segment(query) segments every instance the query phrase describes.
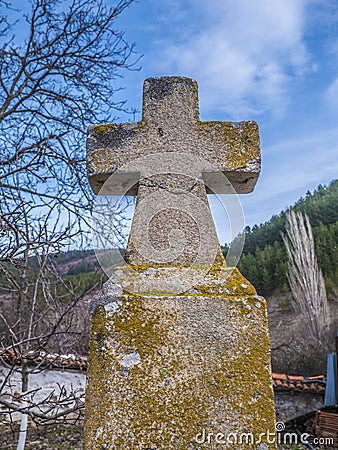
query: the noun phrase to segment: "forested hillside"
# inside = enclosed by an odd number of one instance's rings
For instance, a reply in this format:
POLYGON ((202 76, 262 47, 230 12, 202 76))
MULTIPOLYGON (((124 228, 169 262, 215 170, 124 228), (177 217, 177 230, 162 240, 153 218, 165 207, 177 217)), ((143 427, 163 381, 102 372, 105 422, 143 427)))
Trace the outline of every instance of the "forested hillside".
MULTIPOLYGON (((241 272, 250 280, 260 293, 267 295, 277 290, 281 292, 288 290, 287 271, 287 259, 285 247, 281 236, 285 231, 285 210, 277 216, 273 216, 270 221, 252 228, 247 227, 245 231, 245 243, 243 253, 238 266, 241 272)), ((328 187, 320 185, 313 194, 307 192, 305 197, 300 199, 292 208, 307 214, 312 225, 317 258, 324 275, 329 298, 337 295, 338 287, 338 253, 337 249, 338 235, 338 180, 334 180, 328 187)))

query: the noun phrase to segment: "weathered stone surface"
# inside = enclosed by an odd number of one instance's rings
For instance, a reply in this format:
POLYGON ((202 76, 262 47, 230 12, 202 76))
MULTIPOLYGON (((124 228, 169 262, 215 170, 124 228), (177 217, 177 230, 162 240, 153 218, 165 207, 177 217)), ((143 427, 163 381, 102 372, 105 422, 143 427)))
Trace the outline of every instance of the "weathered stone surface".
POLYGON ((129 265, 115 268, 114 274, 103 287, 99 295, 94 297, 91 303, 90 313, 92 314, 96 306, 107 304, 119 299, 124 289, 129 292, 139 295, 154 296, 171 296, 184 293, 184 295, 202 295, 207 292, 210 295, 237 295, 237 291, 244 295, 256 295, 255 289, 242 275, 237 268, 227 267, 223 264, 218 265, 187 267, 183 266, 157 267, 151 267, 144 265, 135 266, 129 265))
MULTIPOLYGON (((115 173, 116 179, 120 181, 118 189, 128 180, 133 184, 138 182, 139 177, 145 174, 137 174, 137 166, 134 173, 127 174, 123 171, 123 167, 136 160, 147 155, 169 153, 180 153, 189 154, 210 162, 213 168, 212 172, 206 167, 200 169, 207 171, 202 176, 209 181, 206 186, 212 184, 213 172, 218 170, 226 175, 238 193, 252 192, 260 172, 260 150, 258 126, 254 121, 240 122, 200 121, 198 106, 198 86, 196 81, 182 77, 163 77, 158 79, 150 78, 144 81, 142 122, 132 123, 94 125, 89 127, 87 142, 87 163, 89 180, 94 192, 98 193, 101 187, 111 174, 115 173)), ((224 186, 213 186, 214 193, 224 193, 224 186)), ((128 194, 137 195, 137 185, 135 184, 128 194)))
POLYGON ((140 181, 137 201, 126 253, 126 259, 131 264, 148 264, 154 267, 164 265, 204 265, 211 264, 215 262, 224 263, 224 258, 218 240, 207 198, 205 186, 202 181, 179 174, 174 176, 160 174, 140 181))
MULTIPOLYGON (((188 294, 173 296, 140 296, 123 293, 116 299, 114 290, 112 304, 101 306, 98 298, 92 322, 89 377, 86 398, 86 449, 199 449, 206 448, 219 449, 258 449, 260 433, 274 433, 273 397, 270 372, 269 349, 265 300, 257 295, 251 284, 236 271, 233 277, 227 277, 225 267, 216 265, 206 279, 205 286, 199 285, 188 294), (253 435, 251 443, 234 444, 232 433, 253 435), (211 442, 204 441, 201 433, 212 434, 211 442), (222 432, 224 439, 217 441, 215 436, 222 432)), ((159 276, 167 269, 161 267, 159 276)))

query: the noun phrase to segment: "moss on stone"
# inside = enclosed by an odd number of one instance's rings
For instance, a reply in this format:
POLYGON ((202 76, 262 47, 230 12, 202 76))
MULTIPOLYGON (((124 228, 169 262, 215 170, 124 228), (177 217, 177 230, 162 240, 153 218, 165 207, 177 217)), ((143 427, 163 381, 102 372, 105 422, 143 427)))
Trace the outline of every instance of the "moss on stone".
MULTIPOLYGON (((274 430, 273 402, 269 362, 269 342, 264 300, 254 295, 242 295, 238 292, 231 296, 218 296, 206 294, 168 297, 144 297, 125 293, 120 298, 122 305, 112 318, 107 316, 103 307, 96 308, 92 322, 90 349, 90 361, 87 399, 85 448, 89 450, 114 449, 141 449, 153 447, 159 449, 186 449, 203 428, 213 433, 222 432, 252 432, 257 436, 261 433, 274 430), (124 373, 121 364, 124 355, 137 350, 141 361, 124 373)), ((202 445, 201 448, 252 449, 251 445, 213 445, 202 445)), ((216 277, 222 269, 214 266, 212 276, 216 277)), ((238 279, 234 284, 240 289, 242 279, 237 273, 238 279)))
POLYGON ((122 124, 113 123, 111 124, 104 124, 96 125, 93 130, 94 134, 98 135, 102 134, 106 134, 112 131, 116 131, 121 125, 122 124))

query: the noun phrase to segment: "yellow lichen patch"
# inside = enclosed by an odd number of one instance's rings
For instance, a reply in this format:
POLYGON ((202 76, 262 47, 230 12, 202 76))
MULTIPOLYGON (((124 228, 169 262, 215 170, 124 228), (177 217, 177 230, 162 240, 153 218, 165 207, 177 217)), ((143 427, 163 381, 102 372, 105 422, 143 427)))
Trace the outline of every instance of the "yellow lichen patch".
MULTIPOLYGON (((214 295, 185 295, 170 297, 144 297, 124 293, 120 298, 121 305, 113 317, 106 316, 104 308, 98 307, 92 321, 90 348, 90 361, 87 398, 85 450, 116 449, 185 449, 192 445, 205 449, 253 449, 252 445, 197 444, 196 437, 203 429, 210 433, 251 432, 256 436, 274 428, 272 393, 270 376, 269 345, 265 306, 263 299, 254 295, 221 297, 214 295), (126 356, 134 353, 140 357, 132 367, 122 367, 126 356)), ((222 271, 219 267, 214 273, 222 271)))
POLYGON ((136 297, 124 299, 120 314, 113 320, 106 319, 105 327, 102 326, 102 310, 95 314, 92 327, 91 348, 91 367, 96 367, 90 375, 87 401, 92 405, 96 403, 86 414, 86 449, 115 448, 119 449, 130 448, 142 448, 142 442, 145 446, 154 445, 158 448, 167 448, 164 442, 170 443, 170 436, 182 435, 191 427, 190 420, 198 421, 200 416, 194 393, 188 380, 182 380, 176 387, 167 381, 181 373, 185 362, 169 356, 171 350, 170 327, 177 325, 177 319, 173 311, 162 311, 155 302, 147 303, 136 297), (130 369, 130 373, 124 374, 120 364, 122 355, 131 351, 137 351, 140 355, 141 363, 130 369), (118 336, 118 343, 115 349, 105 348, 104 363, 100 355, 103 347, 107 346, 107 328, 112 334, 118 336), (184 413, 186 408, 190 409, 188 423, 184 413), (104 423, 102 432, 98 433, 99 423, 104 423), (167 422, 168 430, 162 430, 163 424, 167 422), (137 439, 134 447, 131 435, 137 439))
MULTIPOLYGON (((209 122, 199 122, 200 133, 210 139, 214 142, 218 142, 220 146, 226 153, 226 161, 223 162, 223 170, 238 170, 241 168, 246 168, 251 161, 260 161, 260 149, 259 132, 257 124, 252 121, 238 123, 228 122, 209 121, 209 122)), ((222 152, 220 152, 219 157, 222 157, 222 152)))
POLYGON ((112 131, 114 131, 118 129, 121 125, 122 124, 118 124, 112 123, 114 124, 104 124, 96 125, 93 130, 95 134, 106 134, 112 131))
POLYGON ((112 167, 115 161, 114 155, 112 153, 109 149, 102 148, 91 152, 88 156, 88 160, 87 164, 91 166, 89 167, 95 168, 95 172, 101 174, 108 173, 112 173, 112 167))

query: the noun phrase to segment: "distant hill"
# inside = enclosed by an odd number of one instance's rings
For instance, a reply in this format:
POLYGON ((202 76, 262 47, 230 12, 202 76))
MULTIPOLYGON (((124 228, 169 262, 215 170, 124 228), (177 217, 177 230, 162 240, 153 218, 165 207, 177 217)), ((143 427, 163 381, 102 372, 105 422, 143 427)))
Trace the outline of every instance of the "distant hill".
MULTIPOLYGON (((287 258, 285 248, 282 239, 282 235, 285 231, 285 210, 278 215, 274 216, 266 223, 251 228, 247 227, 245 231, 245 242, 242 256, 238 265, 241 272, 250 280, 260 293, 267 295, 277 291, 288 291, 287 272, 287 258)), ((329 297, 337 296, 338 288, 338 253, 337 249, 338 237, 338 180, 333 180, 328 187, 320 185, 313 193, 307 192, 305 196, 301 198, 290 208, 308 214, 313 230, 317 259, 323 272, 329 297)))
POLYGON ((51 260, 56 267, 59 273, 63 275, 75 275, 92 272, 99 270, 99 266, 94 250, 74 250, 69 252, 60 253, 52 257, 51 256, 51 260))

